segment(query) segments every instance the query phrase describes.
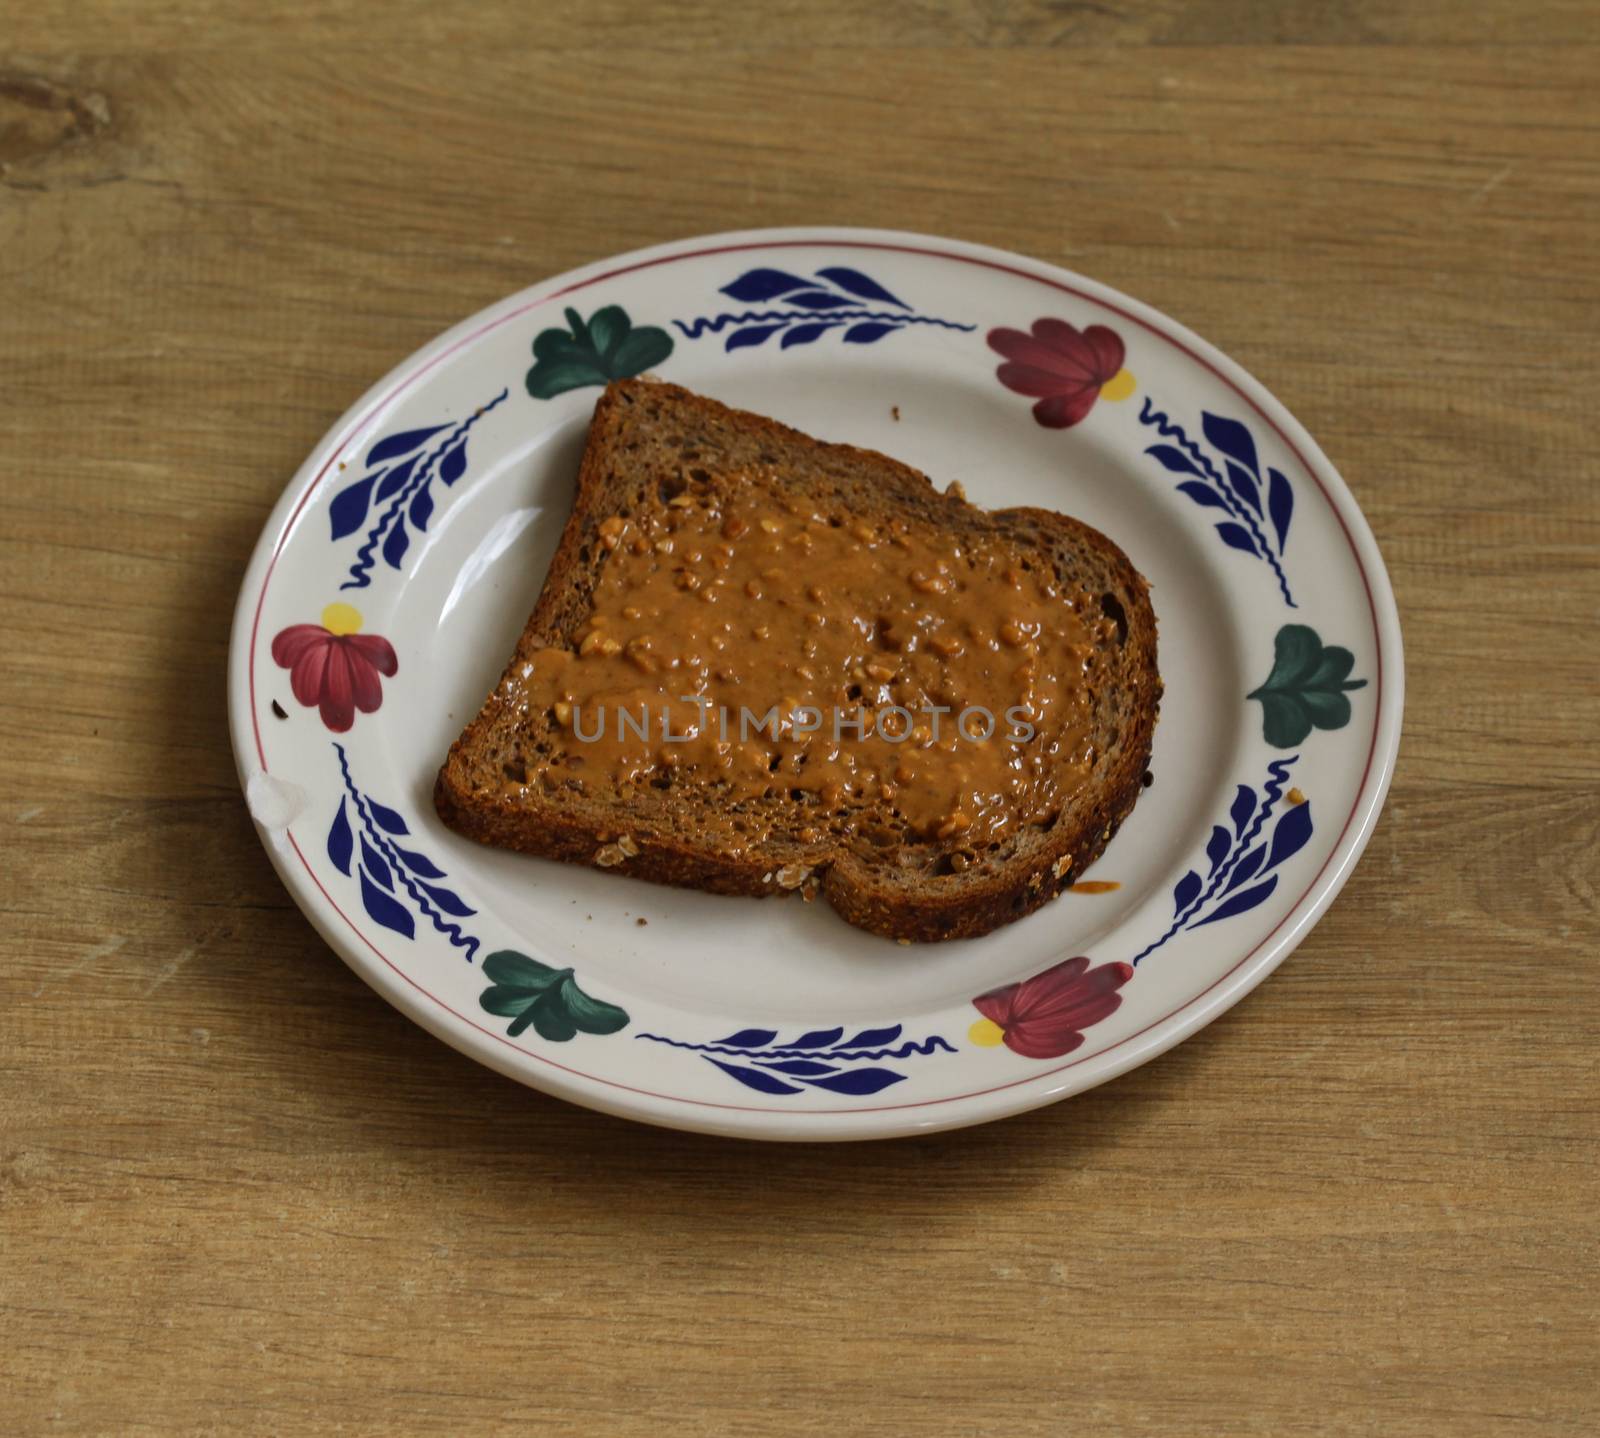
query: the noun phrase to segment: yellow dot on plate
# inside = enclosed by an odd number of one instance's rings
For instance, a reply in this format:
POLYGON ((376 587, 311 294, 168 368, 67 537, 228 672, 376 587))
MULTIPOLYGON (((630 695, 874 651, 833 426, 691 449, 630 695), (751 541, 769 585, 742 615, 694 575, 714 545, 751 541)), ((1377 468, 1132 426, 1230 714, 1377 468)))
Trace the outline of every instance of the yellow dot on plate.
POLYGON ((987 1047, 998 1046, 1003 1042, 1004 1032, 998 1024, 987 1018, 982 1018, 972 1024, 968 1031, 968 1039, 976 1045, 987 1047))
POLYGON ((1121 401, 1131 396, 1136 390, 1136 379, 1126 368, 1120 370, 1100 388, 1100 396, 1109 401, 1121 401))
POLYGON ((360 631, 363 621, 361 613, 348 603, 336 602, 327 606, 321 613, 321 622, 324 628, 336 635, 348 635, 360 631))

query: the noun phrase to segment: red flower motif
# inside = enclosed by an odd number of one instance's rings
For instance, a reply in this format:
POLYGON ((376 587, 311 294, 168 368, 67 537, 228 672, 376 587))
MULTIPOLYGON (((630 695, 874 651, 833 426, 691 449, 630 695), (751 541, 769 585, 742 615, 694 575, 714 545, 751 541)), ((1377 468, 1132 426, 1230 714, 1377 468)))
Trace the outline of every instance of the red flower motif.
POLYGON ((987 336, 988 345, 1008 361, 996 370, 1002 384, 1018 393, 1039 399, 1032 409, 1037 423, 1054 429, 1074 426, 1086 416, 1102 392, 1110 400, 1124 399, 1134 391, 1134 378, 1123 369, 1126 348, 1118 335, 1106 326, 1092 325, 1082 331, 1060 319, 1042 318, 1033 323, 1030 334, 1007 328, 992 329, 987 336))
POLYGON ((272 641, 271 652, 275 663, 290 670, 291 689, 297 701, 306 706, 318 706, 323 723, 335 733, 350 730, 356 710, 369 714, 380 707, 382 696, 380 675, 392 677, 397 671, 397 657, 390 642, 379 636, 359 633, 361 615, 350 605, 338 603, 329 605, 321 614, 322 624, 296 624, 281 631, 272 641))
POLYGON ((1090 969, 1090 959, 1081 956, 1065 960, 1024 981, 993 990, 971 1001, 985 1018, 975 1023, 969 1035, 976 1043, 993 1045, 1001 1042, 1023 1058, 1048 1059, 1068 1054, 1083 1042, 1083 1030, 1105 1019, 1121 1005, 1119 990, 1135 973, 1129 963, 1117 962, 1090 969))

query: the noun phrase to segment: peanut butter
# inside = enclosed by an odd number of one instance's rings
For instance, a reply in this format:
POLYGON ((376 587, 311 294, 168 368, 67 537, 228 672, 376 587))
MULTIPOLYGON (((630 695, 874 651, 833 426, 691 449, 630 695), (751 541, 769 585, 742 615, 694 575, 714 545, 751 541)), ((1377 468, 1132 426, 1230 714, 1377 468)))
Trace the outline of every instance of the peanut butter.
POLYGON ((670 787, 681 776, 716 785, 730 805, 761 796, 796 800, 795 833, 820 839, 862 803, 892 807, 918 837, 966 850, 1005 838, 1020 826, 1048 822, 1088 776, 1092 761, 1087 663, 1111 630, 1091 596, 1061 592, 1054 574, 1001 540, 924 532, 901 520, 867 521, 803 502, 785 503, 752 482, 727 482, 601 521, 593 539, 606 552, 588 616, 570 647, 537 650, 523 674, 526 703, 551 715, 555 743, 530 761, 527 783, 621 792, 670 787))

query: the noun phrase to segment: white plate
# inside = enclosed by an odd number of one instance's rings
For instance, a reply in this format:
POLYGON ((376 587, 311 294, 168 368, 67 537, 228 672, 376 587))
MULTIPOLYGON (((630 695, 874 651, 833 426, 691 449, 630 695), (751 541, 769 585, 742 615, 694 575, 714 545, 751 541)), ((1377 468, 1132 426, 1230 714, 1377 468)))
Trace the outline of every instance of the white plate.
POLYGON ((328 941, 381 995, 448 1043, 524 1083, 598 1109, 683 1128, 776 1139, 860 1139, 969 1125, 1054 1101, 1109 1079, 1177 1044, 1249 992, 1304 938, 1349 875, 1374 826, 1394 765, 1402 707, 1402 646, 1393 596, 1373 538, 1346 486, 1308 434, 1255 379, 1172 320, 1091 280, 1001 251, 917 235, 867 230, 770 230, 694 239, 608 260, 534 287, 473 317, 414 355, 359 401, 308 458, 269 520, 242 585, 230 657, 231 724, 240 775, 267 850, 293 896, 328 941), (990 506, 1034 504, 1075 514, 1112 535, 1152 583, 1166 690, 1147 792, 1089 878, 1121 886, 1101 894, 1070 893, 985 939, 905 948, 848 927, 824 905, 712 897, 477 847, 443 828, 430 801, 437 764, 495 681, 533 604, 567 511, 588 415, 604 374, 645 369, 819 436, 887 451, 990 506), (997 376, 1005 350, 1063 375, 1043 417, 997 376), (365 712, 342 699, 334 674, 359 680, 365 712))

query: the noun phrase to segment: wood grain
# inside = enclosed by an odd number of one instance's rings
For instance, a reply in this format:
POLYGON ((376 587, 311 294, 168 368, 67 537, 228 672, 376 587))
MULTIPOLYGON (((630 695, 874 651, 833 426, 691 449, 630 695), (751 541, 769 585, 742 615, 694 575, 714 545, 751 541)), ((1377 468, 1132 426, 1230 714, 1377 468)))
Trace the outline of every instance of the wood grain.
POLYGON ((85 3, 13 7, 0 40, 0 628, 0 945, 0 1429, 8 1433, 348 1432, 1134 1434, 1590 1434, 1600 1422, 1596 1020, 1600 494, 1593 430, 1600 333, 1600 19, 1590 3, 988 4, 645 5, 85 3), (475 307, 568 266, 651 241, 744 225, 824 222, 895 225, 999 244, 1097 275, 1185 320, 1269 382, 1339 463, 1378 533, 1401 604, 1410 676, 1405 738, 1390 806, 1352 883, 1310 940, 1260 993, 1166 1058, 1068 1104, 961 1135, 844 1149, 773 1149, 653 1131, 581 1112, 478 1070, 384 1007, 319 941, 277 884, 238 798, 226 736, 223 670, 233 594, 268 509, 306 451, 370 379, 475 307))

